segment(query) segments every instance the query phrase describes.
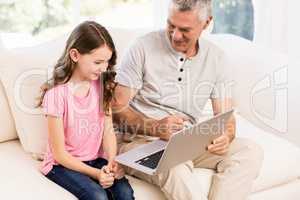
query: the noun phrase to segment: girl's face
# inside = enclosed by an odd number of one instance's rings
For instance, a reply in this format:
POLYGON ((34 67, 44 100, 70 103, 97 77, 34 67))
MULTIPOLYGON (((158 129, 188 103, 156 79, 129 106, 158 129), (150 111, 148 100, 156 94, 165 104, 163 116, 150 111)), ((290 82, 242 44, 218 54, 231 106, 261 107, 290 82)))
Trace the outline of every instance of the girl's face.
POLYGON ((89 53, 85 54, 80 54, 77 49, 71 49, 70 52, 70 56, 71 58, 76 64, 77 65, 74 71, 73 75, 77 76, 78 79, 85 80, 97 80, 102 72, 106 71, 108 66, 108 63, 112 56, 112 52, 108 46, 106 45, 102 45, 102 46, 93 50, 89 53))

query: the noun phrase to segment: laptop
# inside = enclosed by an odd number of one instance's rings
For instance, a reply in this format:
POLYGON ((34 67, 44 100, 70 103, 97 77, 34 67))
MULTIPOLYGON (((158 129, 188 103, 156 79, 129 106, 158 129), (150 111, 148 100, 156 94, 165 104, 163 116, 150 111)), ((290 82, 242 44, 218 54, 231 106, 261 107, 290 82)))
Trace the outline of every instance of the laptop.
POLYGON ((225 129, 226 123, 233 114, 233 109, 224 113, 217 115, 212 118, 183 129, 173 134, 168 141, 158 139, 152 142, 140 146, 118 155, 115 160, 119 163, 150 175, 155 175, 165 171, 181 163, 197 158, 207 151, 207 146, 216 138, 220 136, 225 129))

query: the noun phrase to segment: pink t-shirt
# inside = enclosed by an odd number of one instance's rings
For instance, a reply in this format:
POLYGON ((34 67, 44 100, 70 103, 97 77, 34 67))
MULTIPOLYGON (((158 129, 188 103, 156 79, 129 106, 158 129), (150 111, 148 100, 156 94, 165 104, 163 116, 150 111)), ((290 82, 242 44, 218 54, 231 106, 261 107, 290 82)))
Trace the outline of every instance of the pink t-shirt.
MULTIPOLYGON (((68 83, 57 86, 47 91, 42 104, 44 113, 46 115, 61 117, 63 121, 64 127, 65 149, 73 156, 82 161, 94 160, 103 155, 101 148, 102 136, 103 136, 104 114, 100 107, 100 83, 98 79, 97 81, 91 81, 91 85, 86 97, 78 97, 73 94, 71 85, 68 83)), ((46 175, 51 170, 53 166, 58 164, 54 159, 50 145, 48 143, 47 151, 44 157, 44 160, 41 167, 41 172, 46 175)))

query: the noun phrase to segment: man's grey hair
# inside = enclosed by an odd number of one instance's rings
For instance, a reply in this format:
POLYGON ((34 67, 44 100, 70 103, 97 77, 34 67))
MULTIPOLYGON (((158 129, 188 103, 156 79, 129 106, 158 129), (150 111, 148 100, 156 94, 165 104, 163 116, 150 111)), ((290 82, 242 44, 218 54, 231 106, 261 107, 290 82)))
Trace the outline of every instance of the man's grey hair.
POLYGON ((199 19, 201 20, 205 20, 209 17, 212 16, 212 0, 171 0, 171 5, 173 5, 180 11, 190 11, 195 9, 199 9, 199 19))

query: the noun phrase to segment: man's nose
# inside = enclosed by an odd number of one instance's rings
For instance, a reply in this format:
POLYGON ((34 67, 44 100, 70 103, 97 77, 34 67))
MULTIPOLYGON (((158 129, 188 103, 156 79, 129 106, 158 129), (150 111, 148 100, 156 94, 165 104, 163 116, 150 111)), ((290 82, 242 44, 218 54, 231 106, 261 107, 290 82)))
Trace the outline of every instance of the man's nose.
POLYGON ((172 35, 173 40, 177 41, 182 39, 183 36, 181 32, 177 29, 175 29, 172 35))

